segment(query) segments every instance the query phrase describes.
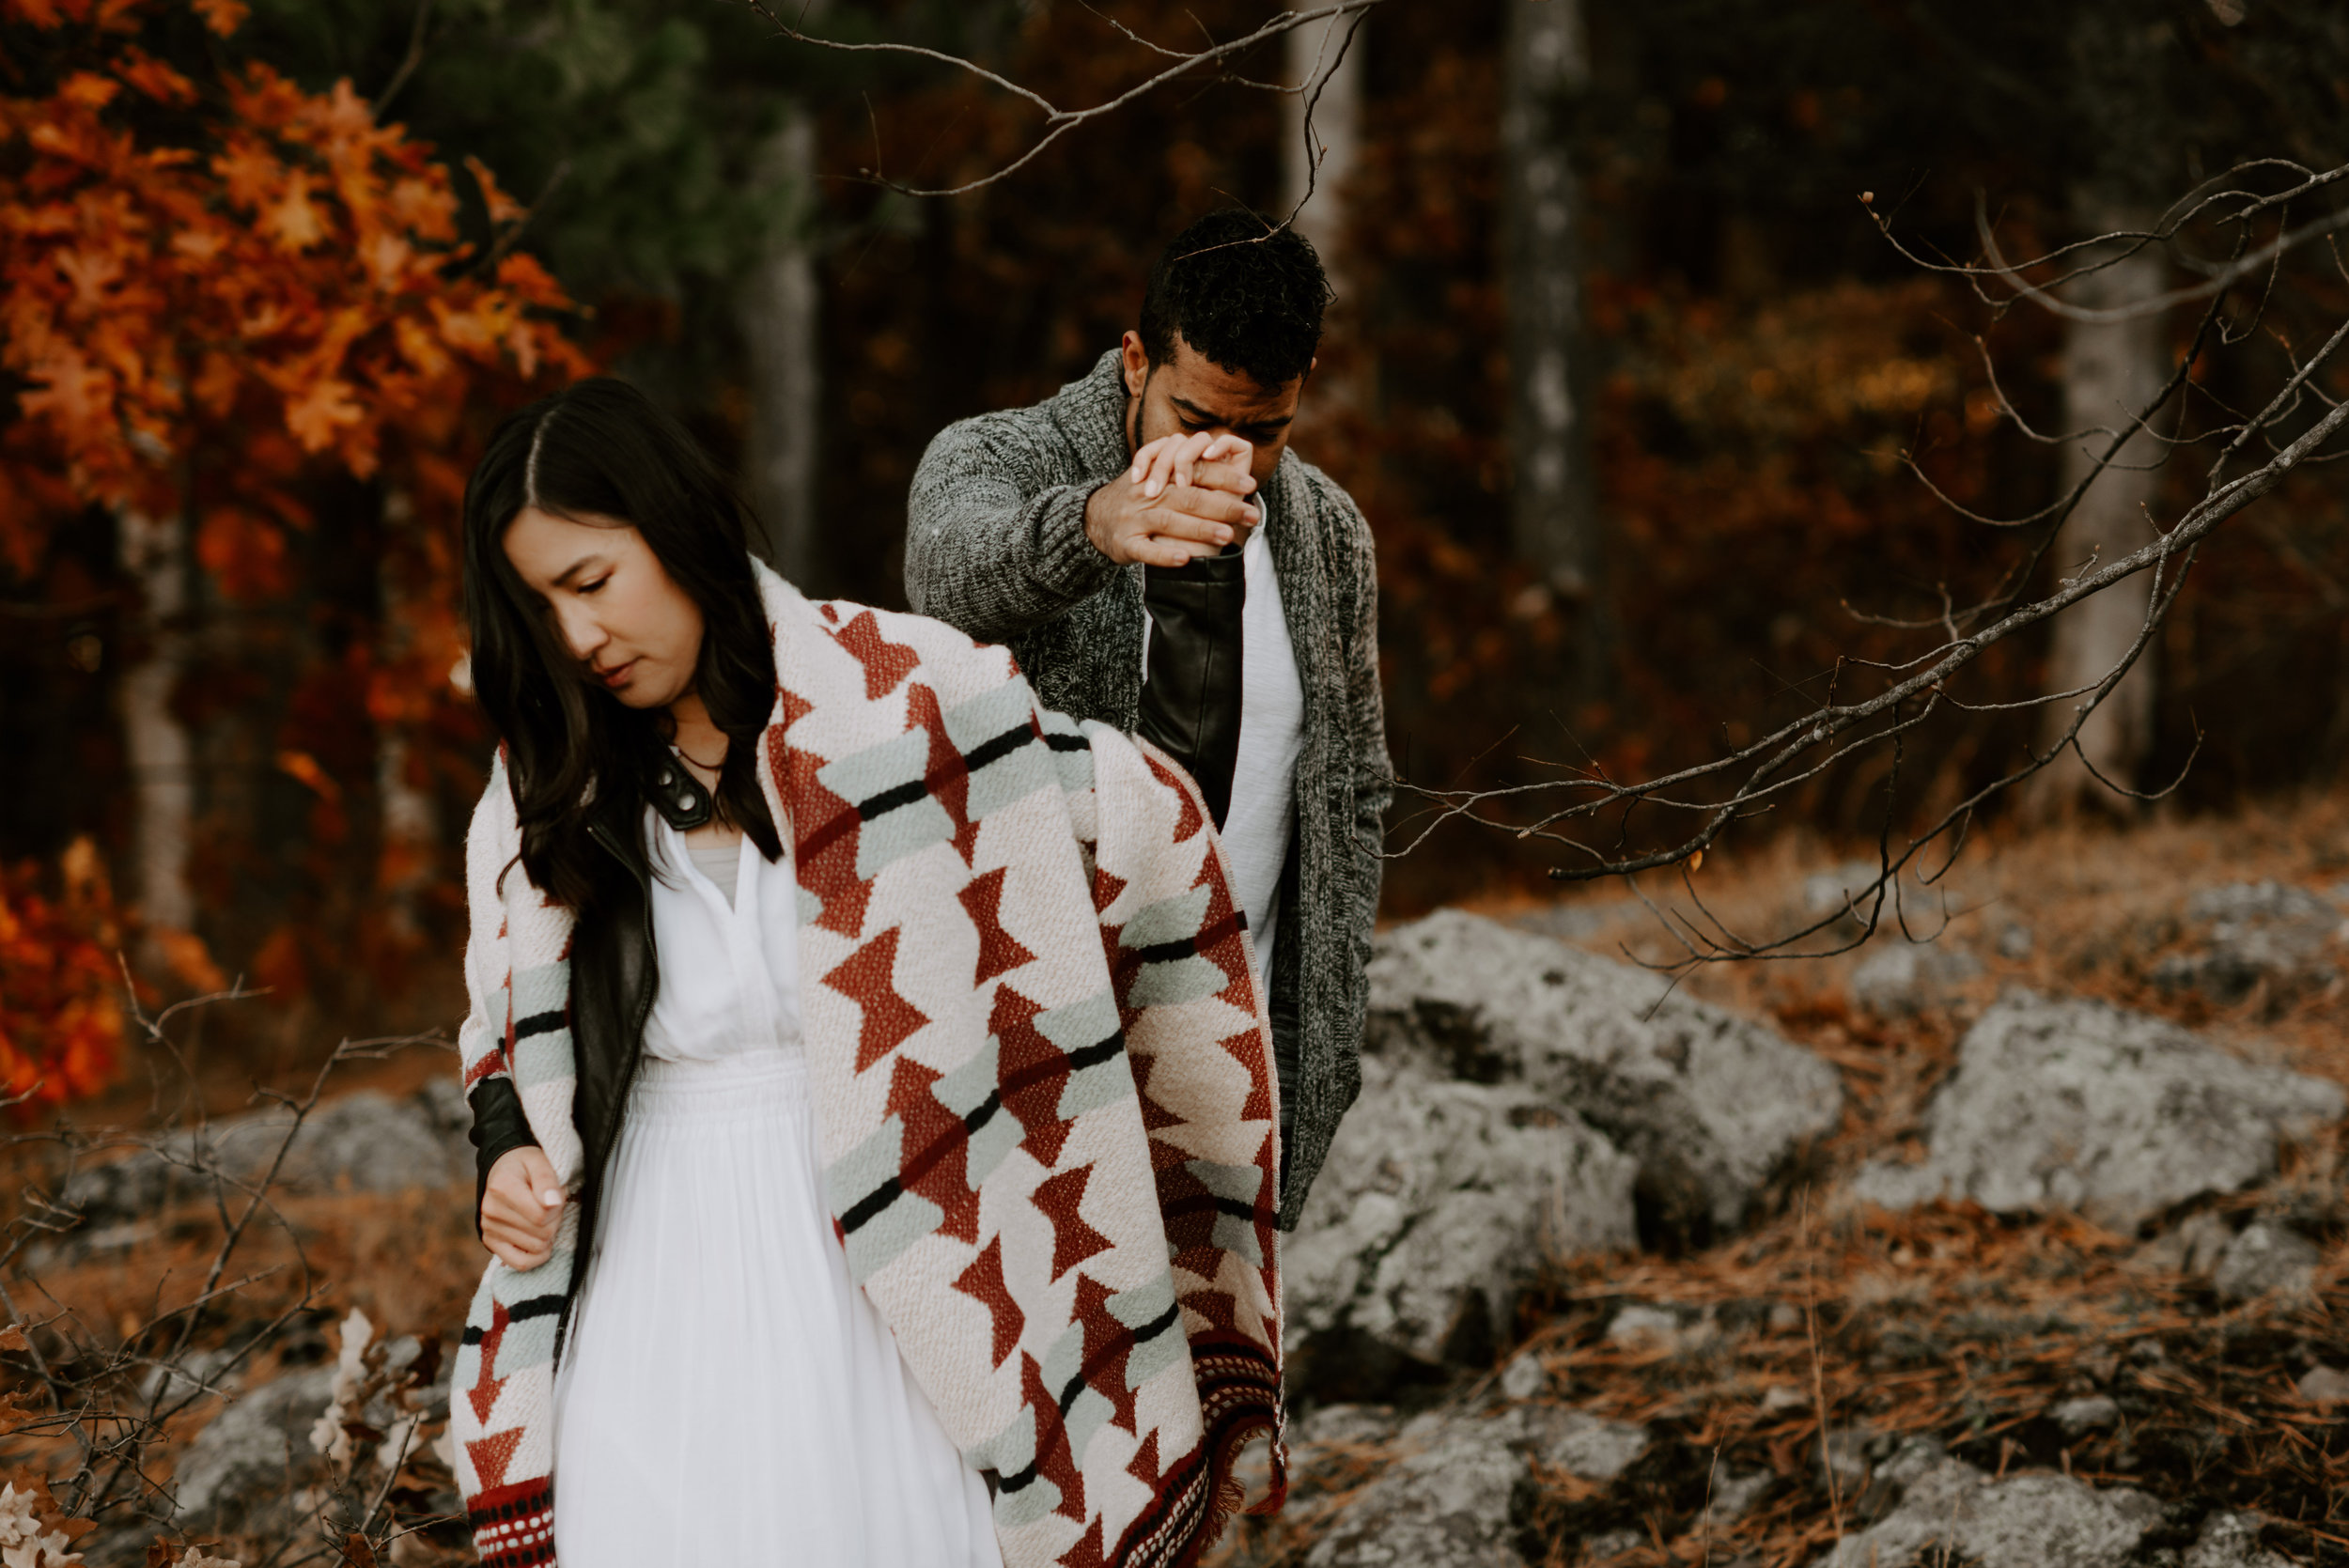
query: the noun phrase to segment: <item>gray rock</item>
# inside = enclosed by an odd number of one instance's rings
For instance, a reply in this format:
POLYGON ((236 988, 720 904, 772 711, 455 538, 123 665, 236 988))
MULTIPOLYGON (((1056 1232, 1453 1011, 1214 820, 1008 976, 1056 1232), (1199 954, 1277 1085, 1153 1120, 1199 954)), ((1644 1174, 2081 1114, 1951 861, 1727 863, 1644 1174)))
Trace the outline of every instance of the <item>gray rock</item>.
POLYGON ((1516 1546, 1512 1510, 1528 1477, 1527 1460, 1478 1422, 1452 1421, 1436 1428, 1433 1439, 1369 1483, 1305 1558, 1306 1568, 1524 1568, 1524 1559, 1516 1546))
POLYGON ((1677 1344, 1681 1332, 1680 1317, 1669 1308, 1635 1303, 1621 1308, 1610 1320, 1605 1332, 1605 1338, 1611 1342, 1632 1346, 1645 1345, 1669 1347, 1677 1344))
POLYGON ((1445 910, 1385 935, 1370 969, 1372 1018, 1364 1051, 1423 1063, 1434 1076, 1522 1086, 1543 1101, 1570 1109, 1637 1159, 1641 1190, 1661 1224, 1694 1240, 1741 1225, 1765 1186, 1800 1148, 1835 1127, 1843 1109, 1840 1079, 1833 1067, 1759 1024, 1676 993, 1666 979, 1457 910, 1445 910))
POLYGON ((1548 1405, 1528 1407, 1523 1416, 1529 1453, 1543 1464, 1590 1482, 1613 1482, 1647 1452, 1650 1438, 1640 1425, 1597 1417, 1567 1406, 1548 1405))
POLYGON ((1814 1568, 1933 1568, 1946 1561, 1963 1561, 1980 1568, 2125 1568, 2143 1536, 2162 1516, 2158 1502, 2127 1487, 2100 1491, 2059 1474, 2024 1473, 1998 1482, 1948 1454, 1929 1439, 1911 1439, 1882 1468, 1880 1474, 1900 1491, 1897 1503, 1873 1525, 1845 1538, 1814 1563, 1814 1568))
POLYGON ((2324 897, 2301 888, 2270 880, 2203 890, 2189 899, 2185 916, 2189 925, 2199 928, 2200 950, 2165 958, 2155 970, 2154 981, 2167 988, 2195 990, 2222 1002, 2239 1001, 2262 982, 2290 987, 2328 979, 2334 971, 2330 960, 2342 923, 2340 911, 2324 897))
POLYGON ((322 1462, 308 1435, 331 1402, 335 1369, 331 1364, 277 1376, 225 1406, 197 1435, 179 1460, 174 1475, 175 1526, 182 1530, 237 1532, 265 1521, 257 1516, 284 1508, 290 1494, 319 1471, 322 1462))
POLYGON ((2179 1568, 2290 1568, 2291 1560, 2258 1545, 2259 1519, 2248 1514, 2227 1513, 2212 1514, 2205 1520, 2195 1543, 2179 1559, 2179 1568))
POLYGON ((1366 1059, 1361 1094, 1342 1126, 1283 1262, 1291 1348, 1340 1328, 1360 1331, 1421 1360, 1490 1353, 1514 1325, 1517 1300, 1548 1258, 1634 1245, 1634 1163, 1579 1120, 1521 1085, 1491 1085, 1438 1079, 1409 1063, 1366 1059))
POLYGON ((2271 1221, 2255 1221, 2235 1237, 2217 1262, 2212 1280, 2221 1298, 2234 1303, 2271 1294, 2304 1297, 2312 1294, 2315 1272, 2323 1258, 2317 1246, 2296 1233, 2271 1221))
POLYGON ((1604 1562, 1651 1545, 1650 1538, 1645 1532, 1628 1528, 1604 1532, 1591 1537, 1584 1544, 1584 1560, 1595 1563, 1604 1562))
POLYGON ((1848 985, 1852 1000, 1859 1007, 1884 1019, 1909 1017, 1945 1004, 1952 991, 1983 973, 1982 963, 1964 950, 1895 939, 1880 946, 1857 967, 1848 985))
POLYGON ((2295 1388, 2301 1398, 2319 1405, 2349 1403, 2349 1373, 2321 1364, 2311 1368, 2298 1379, 2295 1388))
POLYGON ((1925 1110, 1928 1158, 1920 1165, 1870 1164, 1853 1179, 1853 1196, 1888 1208, 1906 1208, 1937 1197, 1969 1198, 1999 1213, 2069 1206, 2108 1226, 2128 1229, 2194 1197, 2240 1189, 2274 1172, 2280 1139, 2305 1137, 2343 1115, 2345 1095, 2339 1084, 2239 1060, 2165 1020, 2083 1001, 2049 1001, 2017 990, 2001 999, 1969 1030, 1960 1047, 1959 1065, 1925 1110))
POLYGON ((2191 1216, 2141 1246, 2136 1253, 2138 1261, 2154 1268, 2205 1278, 2212 1274, 2235 1236, 2235 1229, 2222 1213, 2205 1209, 2191 1216))
MULTIPOLYGON (((447 1079, 403 1099, 365 1089, 321 1103, 304 1119, 279 1170, 279 1181, 288 1189, 384 1191, 446 1185, 472 1177, 473 1153, 465 1135, 471 1119, 456 1082, 447 1079)), ((147 1216, 173 1203, 210 1193, 210 1168, 241 1182, 257 1180, 276 1157, 293 1118, 288 1109, 273 1106, 249 1113, 213 1120, 201 1130, 170 1134, 149 1148, 78 1172, 65 1187, 63 1202, 85 1215, 86 1230, 147 1216)))
MULTIPOLYGON (((1532 1489, 1533 1464, 1602 1484, 1619 1478, 1648 1451, 1644 1429, 1558 1405, 1519 1403, 1487 1419, 1443 1407, 1414 1418, 1397 1436, 1405 1455, 1364 1488, 1305 1560, 1308 1568, 1524 1568, 1517 1544, 1532 1489)), ((1332 1406, 1304 1423, 1311 1430, 1342 1407, 1332 1406)))
POLYGON ((2111 1428, 2119 1423, 2121 1413, 2118 1404, 2107 1395, 2089 1395, 2067 1400, 2056 1405, 2049 1414, 2067 1438, 2077 1438, 2090 1432, 2111 1428))
POLYGON ((1322 1449, 1381 1443, 1394 1438, 1399 1423, 1392 1406, 1346 1404, 1334 1404, 1319 1407, 1298 1423, 1294 1440, 1322 1449))
POLYGON ((1743 1473, 1724 1471, 1712 1477, 1710 1496, 1701 1517, 1701 1524, 1706 1528, 1718 1529, 1733 1524, 1744 1516, 1776 1479, 1772 1472, 1765 1469, 1743 1473))
POLYGON ((1500 1390, 1508 1399, 1520 1402, 1532 1399, 1548 1390, 1550 1379, 1541 1357, 1529 1348, 1516 1356, 1504 1369, 1499 1380, 1500 1390))

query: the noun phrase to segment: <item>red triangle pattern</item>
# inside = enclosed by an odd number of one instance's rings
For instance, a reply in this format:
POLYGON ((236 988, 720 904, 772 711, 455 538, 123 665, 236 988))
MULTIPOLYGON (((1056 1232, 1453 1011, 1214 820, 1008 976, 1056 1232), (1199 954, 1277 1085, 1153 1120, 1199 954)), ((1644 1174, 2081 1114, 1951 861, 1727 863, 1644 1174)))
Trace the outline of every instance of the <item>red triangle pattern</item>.
POLYGON ((1059 1568, 1108 1568, 1108 1559, 1104 1551, 1101 1521, 1097 1517, 1090 1521, 1087 1530, 1065 1554, 1055 1560, 1059 1568))
POLYGON ((1000 905, 1008 867, 998 867, 972 879, 957 893, 957 898, 978 930, 979 945, 974 987, 1035 960, 1035 955, 1006 930, 1000 918, 1000 905))
POLYGON ((1206 820, 1195 798, 1195 787, 1189 779, 1157 758, 1144 755, 1156 777, 1176 794, 1181 803, 1181 813, 1174 835, 1174 843, 1187 843, 1201 828, 1206 820))
POLYGON ((882 633, 874 612, 865 609, 844 627, 830 633, 836 643, 858 660, 863 670, 867 701, 877 701, 895 689, 919 664, 919 657, 910 646, 889 642, 882 633))
POLYGON ((1061 1499, 1053 1513, 1081 1522, 1086 1518, 1083 1480, 1074 1462, 1067 1435, 1055 1396, 1044 1387, 1040 1366, 1031 1355, 1021 1352, 1021 1403, 1035 1413, 1038 1421, 1036 1462, 1039 1474, 1057 1488, 1061 1499))
POLYGON ((902 1161, 898 1178, 907 1190, 938 1205, 941 1212, 939 1233, 967 1243, 976 1243, 979 1196, 968 1178, 969 1131, 962 1118, 938 1100, 932 1089, 941 1075, 920 1063, 901 1055, 894 1060, 885 1114, 899 1115, 904 1126, 902 1161))
POLYGON ((1131 1434, 1137 1431, 1135 1410, 1136 1391, 1128 1387, 1127 1369, 1134 1343, 1133 1331, 1106 1310, 1112 1291, 1081 1273, 1077 1278, 1075 1314, 1083 1330, 1080 1373, 1087 1387, 1112 1402, 1112 1422, 1131 1434))
POLYGON ((492 1376, 498 1350, 510 1321, 506 1305, 492 1298, 492 1322, 480 1342, 479 1376, 467 1393, 478 1421, 486 1426, 497 1397, 506 1380, 492 1376))
POLYGON ((1054 1253, 1050 1278, 1053 1282, 1082 1261, 1111 1247, 1112 1243, 1083 1220, 1079 1212, 1093 1168, 1091 1162, 1056 1174, 1036 1185, 1031 1201, 1050 1221, 1054 1230, 1054 1253))
POLYGON ((967 866, 972 864, 979 826, 968 816, 969 769, 960 749, 949 738, 937 695, 931 687, 918 681, 908 689, 907 728, 926 730, 929 742, 924 783, 931 798, 940 803, 955 825, 954 845, 967 866))
POLYGON ((954 1288, 974 1298, 988 1309, 992 1323, 992 1367, 999 1367, 1017 1346, 1026 1319, 1010 1292, 1003 1271, 1001 1236, 991 1238, 970 1265, 954 1281, 954 1288))
POLYGON ((822 905, 816 924, 823 929, 852 939, 860 935, 873 885, 858 877, 857 866, 863 817, 854 806, 823 786, 819 774, 829 760, 807 749, 781 747, 782 756, 774 758, 788 769, 784 797, 793 804, 794 854, 800 885, 815 894, 822 905))
POLYGON ((466 1444, 468 1456, 484 1489, 503 1485, 506 1472, 525 1428, 518 1426, 478 1440, 468 1440, 466 1444))
POLYGON ((1142 1445, 1127 1467, 1128 1472, 1155 1492, 1161 1478, 1161 1462, 1159 1452, 1155 1429, 1144 1436, 1142 1445))
POLYGON ((883 1059, 931 1020, 895 990, 894 970, 902 927, 893 926, 866 943, 824 977, 824 984, 859 1003, 863 1010, 856 1070, 861 1073, 883 1059))

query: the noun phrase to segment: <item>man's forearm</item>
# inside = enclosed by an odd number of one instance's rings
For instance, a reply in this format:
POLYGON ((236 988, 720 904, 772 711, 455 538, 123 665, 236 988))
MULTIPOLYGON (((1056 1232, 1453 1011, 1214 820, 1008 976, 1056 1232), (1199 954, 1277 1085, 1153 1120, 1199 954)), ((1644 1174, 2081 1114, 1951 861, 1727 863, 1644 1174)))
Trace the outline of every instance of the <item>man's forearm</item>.
POLYGON ((1087 538, 1083 513, 1092 486, 1052 486, 1024 496, 1000 465, 984 462, 985 453, 934 450, 921 466, 909 505, 905 580, 909 602, 916 612, 947 621, 973 637, 998 641, 1020 634, 1097 592, 1117 568, 1087 538))

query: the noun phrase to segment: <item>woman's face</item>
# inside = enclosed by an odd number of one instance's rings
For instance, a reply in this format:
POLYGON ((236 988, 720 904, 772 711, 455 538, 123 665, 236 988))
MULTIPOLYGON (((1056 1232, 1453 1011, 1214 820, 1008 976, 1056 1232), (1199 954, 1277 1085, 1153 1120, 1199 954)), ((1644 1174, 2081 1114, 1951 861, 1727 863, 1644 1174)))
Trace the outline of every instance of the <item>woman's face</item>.
POLYGON ((705 626, 698 605, 672 578, 638 531, 615 519, 598 519, 592 525, 525 506, 506 530, 503 548, 523 582, 541 598, 563 644, 580 663, 583 677, 611 691, 623 705, 636 708, 663 708, 692 691, 705 626))

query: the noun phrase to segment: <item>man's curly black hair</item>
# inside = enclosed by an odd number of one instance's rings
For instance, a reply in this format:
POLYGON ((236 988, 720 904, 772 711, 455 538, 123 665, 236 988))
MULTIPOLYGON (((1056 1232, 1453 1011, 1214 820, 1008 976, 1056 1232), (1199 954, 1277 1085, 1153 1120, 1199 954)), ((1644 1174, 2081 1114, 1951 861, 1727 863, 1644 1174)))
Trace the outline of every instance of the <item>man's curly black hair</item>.
POLYGON ((1314 360, 1331 291, 1313 244, 1292 227, 1280 229, 1255 211, 1235 207, 1210 213, 1193 222, 1167 246, 1150 272, 1138 330, 1152 365, 1168 364, 1177 334, 1191 349, 1227 371, 1248 376, 1268 390, 1303 377, 1314 360))

